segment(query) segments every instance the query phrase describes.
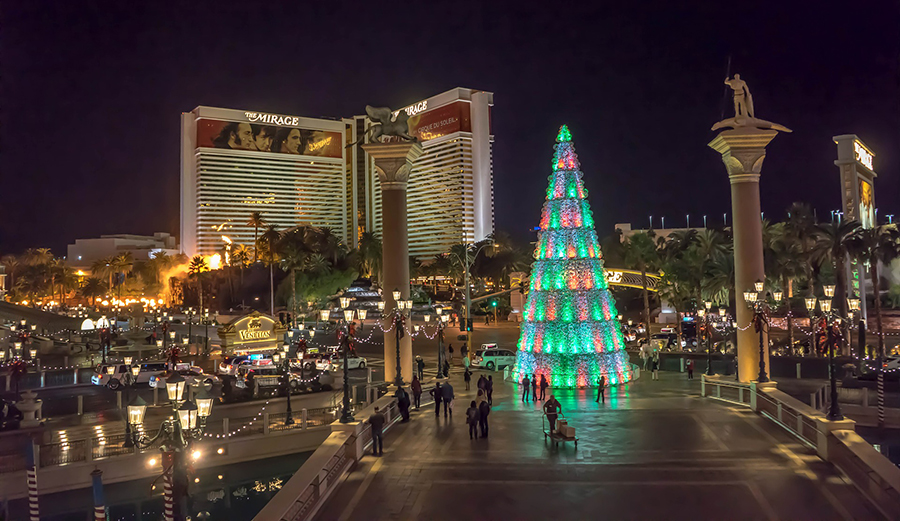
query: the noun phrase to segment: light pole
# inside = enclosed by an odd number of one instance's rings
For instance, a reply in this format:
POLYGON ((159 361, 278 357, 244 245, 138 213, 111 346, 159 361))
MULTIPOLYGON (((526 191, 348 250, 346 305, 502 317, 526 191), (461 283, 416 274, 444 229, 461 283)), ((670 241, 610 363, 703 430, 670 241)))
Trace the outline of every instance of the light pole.
MULTIPOLYGON (((132 357, 125 357, 124 359, 125 365, 129 367, 129 370, 126 374, 124 379, 126 398, 126 405, 131 403, 129 388, 135 384, 141 367, 138 364, 132 365, 132 357)), ((131 423, 127 420, 126 422, 124 447, 134 447, 134 442, 131 436, 131 423)))
POLYGON ((284 356, 282 357, 281 353, 275 352, 273 355, 273 362, 276 366, 281 365, 283 383, 285 387, 286 401, 286 414, 285 425, 291 425, 295 423, 292 417, 290 373, 290 362, 288 357, 289 345, 287 344, 283 345, 284 356))
POLYGON ((467 349, 467 357, 471 354, 472 345, 471 342, 471 334, 473 327, 470 330, 471 322, 471 303, 469 275, 471 265, 481 250, 488 246, 496 249, 498 245, 493 242, 489 242, 476 249, 471 261, 469 258, 469 248, 472 247, 468 244, 465 245, 465 259, 460 259, 459 254, 454 254, 464 265, 465 269, 464 273, 465 295, 465 325, 467 349))
POLYGON ((828 412, 826 418, 831 421, 839 421, 843 419, 839 404, 836 383, 836 369, 834 363, 834 348, 837 341, 836 336, 840 337, 840 319, 832 317, 831 308, 832 301, 830 297, 819 301, 820 308, 824 315, 826 320, 826 331, 828 347, 829 372, 830 388, 830 403, 828 412))
POLYGON ((399 388, 403 386, 400 347, 400 341, 403 336, 403 330, 406 317, 403 311, 411 309, 412 304, 412 300, 401 300, 401 292, 396 288, 392 293, 396 306, 394 320, 396 343, 396 366, 395 385, 399 388))
MULTIPOLYGON (((193 307, 189 307, 185 313, 186 317, 188 321, 188 347, 192 337, 192 329, 193 317, 195 314, 193 307)), ((189 347, 188 349, 189 352, 189 347)))
MULTIPOLYGON (((350 344, 350 330, 349 325, 353 317, 353 310, 342 309, 344 324, 338 326, 344 328, 344 333, 341 339, 341 348, 343 367, 343 378, 342 389, 343 391, 341 416, 339 420, 342 423, 347 423, 355 421, 352 412, 350 401, 349 370, 349 363, 348 359, 350 344)), ((341 298, 340 303, 342 307, 348 306, 350 298, 341 298)), ((399 337, 397 344, 398 366, 398 379, 399 377, 399 337)), ((328 310, 322 310, 323 321, 327 319, 328 310)))
MULTIPOLYGON (((187 518, 189 513, 185 504, 187 497, 187 482, 184 456, 194 442, 200 440, 205 429, 206 418, 210 415, 213 400, 202 385, 194 400, 180 401, 186 381, 179 373, 174 373, 166 382, 166 389, 175 414, 162 422, 156 435, 149 437, 141 432, 147 405, 139 396, 127 408, 128 423, 131 425, 130 438, 133 445, 145 450, 160 440, 160 448, 164 456, 162 461, 165 503, 165 521, 181 521, 187 518)), ((200 457, 200 451, 193 451, 190 456, 195 460, 200 457)))
POLYGON ((769 379, 766 373, 765 358, 764 333, 768 322, 764 286, 763 281, 757 281, 754 285, 754 290, 746 290, 744 293, 744 298, 753 312, 753 319, 754 327, 759 336, 759 371, 757 379, 757 383, 767 383, 769 379))
MULTIPOLYGON (((864 357, 866 325, 862 317, 860 307, 861 303, 859 298, 848 298, 848 305, 851 315, 850 320, 853 321, 853 315, 859 313, 859 319, 858 345, 857 349, 857 371, 861 371, 863 357, 864 357)), ((852 339, 848 338, 848 342, 852 345, 852 339)))

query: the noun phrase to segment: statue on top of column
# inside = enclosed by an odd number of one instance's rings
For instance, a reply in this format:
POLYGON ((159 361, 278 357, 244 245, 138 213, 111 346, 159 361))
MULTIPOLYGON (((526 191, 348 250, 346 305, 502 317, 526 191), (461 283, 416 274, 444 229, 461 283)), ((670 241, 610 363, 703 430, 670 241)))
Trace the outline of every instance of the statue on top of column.
POLYGON ((745 81, 741 80, 740 74, 735 74, 733 79, 726 78, 724 83, 733 89, 733 97, 736 117, 741 116, 747 116, 750 118, 754 118, 754 113, 752 96, 745 81))
POLYGON ((726 119, 713 125, 712 130, 729 127, 736 129, 740 127, 751 127, 761 129, 769 129, 787 132, 791 132, 791 130, 779 124, 755 118, 755 113, 752 96, 746 82, 740 78, 740 74, 735 74, 733 79, 726 77, 724 83, 732 89, 735 114, 733 118, 726 119))
POLYGON ((356 142, 347 145, 347 149, 362 142, 368 134, 370 142, 380 142, 382 136, 395 136, 405 141, 415 142, 417 139, 409 134, 409 129, 408 122, 409 116, 407 112, 403 110, 397 111, 396 117, 389 107, 374 107, 367 105, 365 110, 370 119, 377 123, 368 128, 356 142))

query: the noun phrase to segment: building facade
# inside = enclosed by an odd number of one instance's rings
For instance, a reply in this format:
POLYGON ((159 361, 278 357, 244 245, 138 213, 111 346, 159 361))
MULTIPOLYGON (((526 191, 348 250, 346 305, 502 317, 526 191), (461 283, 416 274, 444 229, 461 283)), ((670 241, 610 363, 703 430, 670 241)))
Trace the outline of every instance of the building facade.
MULTIPOLYGON (((258 210, 266 222, 282 230, 301 224, 329 228, 353 249, 364 231, 381 235, 381 193, 375 166, 360 147, 346 145, 367 139, 366 132, 373 124, 365 115, 333 120, 204 107, 182 115, 181 230, 183 251, 189 255, 200 254, 209 255, 222 250, 225 236, 237 244, 254 245, 254 227, 247 224, 251 213, 258 210)), ((409 116, 410 131, 422 144, 426 152, 415 162, 408 187, 409 244, 410 255, 425 258, 447 251, 452 244, 478 241, 493 233, 492 136, 490 117, 494 94, 459 87, 403 108, 409 116)))
POLYGON ((171 256, 179 253, 179 249, 175 238, 168 233, 158 232, 151 236, 128 234, 102 235, 98 238, 77 239, 74 244, 67 245, 67 255, 66 259, 69 265, 77 269, 89 269, 95 261, 126 253, 130 253, 135 261, 145 261, 151 259, 156 252, 163 252, 171 256))
POLYGON ((308 225, 330 228, 346 241, 347 217, 346 138, 344 122, 201 106, 182 116, 181 187, 181 234, 183 251, 189 255, 199 254, 210 255, 224 248, 225 236, 237 244, 253 245, 256 229, 248 223, 252 212, 260 212, 266 223, 282 230, 299 225, 308 225))

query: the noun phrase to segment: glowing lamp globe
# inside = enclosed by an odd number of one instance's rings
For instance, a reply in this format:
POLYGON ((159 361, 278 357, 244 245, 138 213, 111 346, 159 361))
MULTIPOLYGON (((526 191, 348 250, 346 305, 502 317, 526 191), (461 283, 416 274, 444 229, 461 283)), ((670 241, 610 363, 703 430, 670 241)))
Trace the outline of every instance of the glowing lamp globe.
POLYGON ((146 402, 138 396, 132 403, 127 406, 127 414, 128 422, 133 426, 138 426, 143 422, 147 407, 146 402))
POLYGON ((829 297, 830 298, 834 296, 835 290, 835 285, 824 285, 823 288, 825 296, 829 297))
POLYGON ((166 378, 166 387, 168 398, 173 401, 179 400, 183 394, 184 387, 186 382, 182 375, 175 371, 172 375, 166 378))
POLYGON ((805 298, 805 305, 808 311, 811 312, 815 309, 817 300, 815 297, 807 297, 809 298, 805 298))
POLYGON ((191 401, 186 401, 177 410, 179 420, 183 429, 193 430, 197 428, 198 410, 198 406, 191 401))

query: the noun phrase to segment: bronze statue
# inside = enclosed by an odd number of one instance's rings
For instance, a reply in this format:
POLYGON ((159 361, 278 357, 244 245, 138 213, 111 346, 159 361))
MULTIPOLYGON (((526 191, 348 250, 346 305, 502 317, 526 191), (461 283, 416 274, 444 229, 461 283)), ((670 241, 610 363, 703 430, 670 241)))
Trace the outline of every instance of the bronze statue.
POLYGON ((347 148, 354 146, 362 142, 368 134, 370 142, 379 142, 382 136, 396 136, 406 141, 416 141, 415 137, 409 135, 408 120, 409 116, 405 111, 400 110, 395 118, 392 118, 392 112, 390 108, 386 107, 374 107, 367 105, 365 110, 370 119, 378 123, 373 125, 355 142, 347 145, 347 148))

